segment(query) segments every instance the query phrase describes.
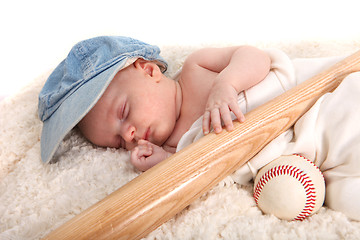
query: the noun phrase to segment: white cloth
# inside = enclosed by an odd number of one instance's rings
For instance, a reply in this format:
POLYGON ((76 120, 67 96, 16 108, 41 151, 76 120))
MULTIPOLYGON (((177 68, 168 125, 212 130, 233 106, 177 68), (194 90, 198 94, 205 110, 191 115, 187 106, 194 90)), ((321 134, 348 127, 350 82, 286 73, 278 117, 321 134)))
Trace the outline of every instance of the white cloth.
MULTIPOLYGON (((325 94, 316 103, 293 127, 272 141, 268 145, 246 164, 236 171, 232 176, 235 182, 242 184, 249 182, 255 177, 258 170, 281 155, 297 153, 302 155, 313 161, 323 173, 326 181, 326 193, 325 204, 331 208, 342 212, 352 219, 360 220, 360 126, 360 111, 357 111, 357 106, 360 102, 360 73, 353 73, 345 78, 339 87, 332 93, 325 94)), ((342 57, 330 58, 297 59, 291 60, 282 52, 278 50, 267 50, 272 62, 270 74, 259 84, 239 95, 238 102, 241 110, 245 113, 279 95, 342 59, 342 57)), ((181 149, 203 136, 201 127, 202 119, 200 117, 180 140, 177 151, 181 149)))

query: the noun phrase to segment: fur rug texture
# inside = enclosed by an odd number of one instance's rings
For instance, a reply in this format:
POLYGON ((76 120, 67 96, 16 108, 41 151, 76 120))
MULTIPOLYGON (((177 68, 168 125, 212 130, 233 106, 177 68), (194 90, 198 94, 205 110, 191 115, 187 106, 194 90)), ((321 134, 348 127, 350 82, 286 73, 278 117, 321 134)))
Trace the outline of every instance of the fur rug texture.
MULTIPOLYGON (((129 153, 124 150, 99 148, 86 141, 77 130, 73 130, 60 145, 61 156, 57 163, 44 165, 40 159, 40 137, 42 124, 37 115, 37 96, 50 72, 48 72, 33 81, 14 96, 9 97, 0 101, 0 239, 39 239, 108 195, 140 174, 129 162, 129 153)), ((241 185, 234 182, 233 177, 229 176, 173 218, 148 235, 145 239, 310 239, 360 239, 360 222, 351 221, 343 214, 324 207, 316 214, 301 222, 280 220, 270 215, 265 215, 258 209, 252 196, 252 183, 241 185)), ((210 46, 225 46, 237 44, 248 44, 263 48, 280 48, 292 58, 299 57, 325 57, 350 54, 360 49, 360 38, 342 41, 316 40, 293 42, 273 42, 267 43, 259 42, 215 43, 210 46)), ((161 46, 163 56, 170 64, 167 74, 171 76, 179 69, 188 54, 202 46, 161 46)))

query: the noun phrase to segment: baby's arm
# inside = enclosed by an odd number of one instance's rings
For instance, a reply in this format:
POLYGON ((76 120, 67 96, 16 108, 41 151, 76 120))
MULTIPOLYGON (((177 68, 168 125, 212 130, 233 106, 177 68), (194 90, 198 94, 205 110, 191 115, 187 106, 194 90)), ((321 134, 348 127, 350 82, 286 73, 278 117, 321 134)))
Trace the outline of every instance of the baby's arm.
POLYGON ((158 163, 164 160, 168 157, 172 155, 172 153, 165 151, 164 148, 163 148, 145 140, 139 140, 138 142, 138 146, 133 149, 131 153, 131 162, 137 169, 141 171, 145 171, 147 170, 158 163))
POLYGON ((217 134, 222 131, 221 119, 227 130, 233 130, 233 125, 230 112, 232 111, 240 122, 244 122, 245 118, 237 103, 237 96, 240 92, 249 88, 255 85, 264 79, 270 70, 270 58, 266 53, 254 47, 245 46, 240 47, 218 48, 209 48, 200 50, 189 56, 191 64, 195 64, 214 73, 218 73, 211 88, 205 110, 203 121, 203 130, 204 134, 209 133, 211 125, 217 134))

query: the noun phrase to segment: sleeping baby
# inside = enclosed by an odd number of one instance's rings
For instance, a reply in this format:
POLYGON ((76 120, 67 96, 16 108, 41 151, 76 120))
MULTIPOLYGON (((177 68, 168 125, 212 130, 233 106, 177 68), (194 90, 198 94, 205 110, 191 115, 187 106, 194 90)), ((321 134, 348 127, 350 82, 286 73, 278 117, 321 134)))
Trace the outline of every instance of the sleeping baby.
MULTIPOLYGON (((262 50, 248 46, 238 46, 222 48, 208 48, 199 50, 188 56, 176 81, 164 75, 167 65, 161 56, 158 47, 127 37, 98 37, 80 42, 73 47, 65 60, 61 62, 49 77, 39 96, 39 117, 44 122, 41 140, 41 155, 44 162, 51 161, 60 143, 68 132, 76 125, 87 139, 98 146, 131 149, 131 162, 137 169, 144 171, 211 131, 218 133, 225 129, 230 132, 233 127, 232 120, 245 121, 245 113, 293 87, 306 78, 302 73, 312 74, 337 59, 327 59, 325 64, 321 60, 311 63, 291 61, 284 53, 278 50, 262 50)), ((240 183, 249 179, 255 171, 285 152, 301 153, 316 163, 324 173, 327 183, 327 197, 337 199, 328 201, 330 207, 342 211, 352 218, 360 220, 360 209, 354 210, 355 204, 360 197, 353 194, 349 205, 333 193, 341 188, 346 196, 350 187, 356 187, 356 181, 360 167, 354 168, 356 153, 350 154, 350 151, 358 148, 352 147, 346 156, 346 160, 333 159, 331 153, 332 149, 330 133, 334 132, 334 138, 339 141, 348 139, 345 146, 349 147, 348 136, 340 137, 339 133, 348 134, 352 133, 339 131, 339 124, 348 124, 344 122, 360 118, 355 115, 345 118, 347 107, 339 109, 334 95, 325 96, 322 101, 329 104, 317 103, 319 111, 311 110, 303 119, 314 111, 309 121, 301 120, 293 128, 273 141, 279 146, 276 151, 265 149, 270 154, 261 154, 262 158, 256 157, 234 174, 240 183), (305 131, 312 131, 312 135, 300 133, 305 131), (348 206, 352 206, 352 212, 347 211, 348 206), (330 97, 334 101, 324 101, 330 97)), ((344 94, 345 106, 349 100, 355 102, 353 94, 344 94)))

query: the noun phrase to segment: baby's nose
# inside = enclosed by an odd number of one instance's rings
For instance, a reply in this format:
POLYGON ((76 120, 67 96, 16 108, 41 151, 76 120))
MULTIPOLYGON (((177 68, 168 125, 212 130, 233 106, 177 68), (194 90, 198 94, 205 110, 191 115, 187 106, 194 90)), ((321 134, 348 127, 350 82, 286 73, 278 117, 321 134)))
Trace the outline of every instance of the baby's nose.
POLYGON ((128 143, 133 141, 135 136, 136 130, 135 126, 129 125, 128 126, 123 133, 124 134, 122 134, 125 141, 125 142, 129 142, 128 143))

